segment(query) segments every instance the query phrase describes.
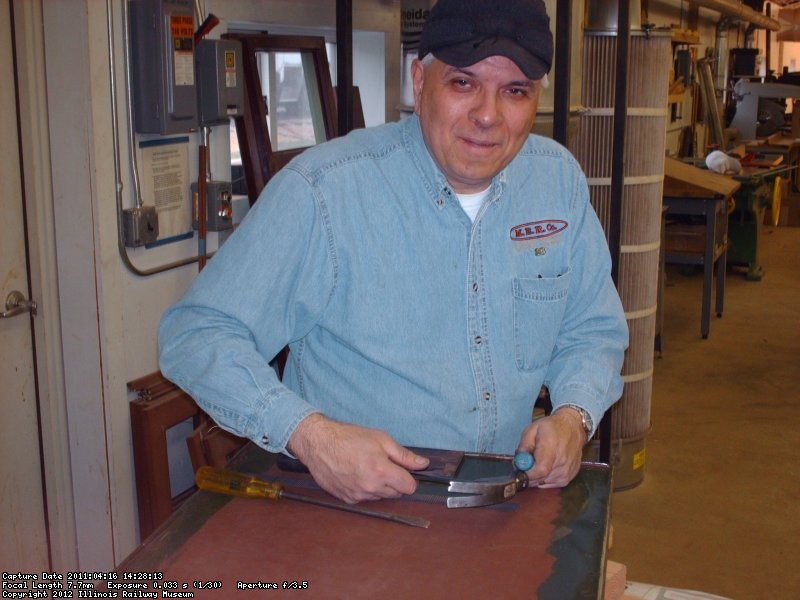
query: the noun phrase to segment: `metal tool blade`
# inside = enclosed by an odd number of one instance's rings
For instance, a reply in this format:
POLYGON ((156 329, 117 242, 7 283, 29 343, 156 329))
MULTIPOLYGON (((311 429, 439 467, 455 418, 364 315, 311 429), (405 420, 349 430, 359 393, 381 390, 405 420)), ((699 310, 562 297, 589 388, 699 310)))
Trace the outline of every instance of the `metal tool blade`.
POLYGON ((524 472, 519 472, 512 480, 500 479, 464 481, 454 480, 449 483, 448 492, 462 495, 448 497, 447 508, 461 508, 485 506, 505 502, 512 498, 517 492, 528 487, 528 478, 524 472))
POLYGON ((458 496, 449 496, 447 502, 448 508, 459 508, 485 506, 505 502, 516 494, 516 482, 496 483, 492 485, 486 486, 472 482, 468 482, 452 481, 448 487, 448 491, 453 493, 462 494, 458 496))
POLYGON ((420 517, 402 515, 369 509, 361 505, 350 505, 345 503, 288 492, 284 489, 281 496, 285 498, 352 513, 372 517, 421 528, 428 528, 430 524, 429 521, 420 517))

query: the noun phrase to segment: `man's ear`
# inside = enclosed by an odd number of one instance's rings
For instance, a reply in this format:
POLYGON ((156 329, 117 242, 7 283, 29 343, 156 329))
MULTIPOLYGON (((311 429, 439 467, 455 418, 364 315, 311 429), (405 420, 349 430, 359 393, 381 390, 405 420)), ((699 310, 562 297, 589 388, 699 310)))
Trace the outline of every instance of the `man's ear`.
POLYGON ((411 65, 411 73, 415 106, 415 113, 419 112, 420 99, 424 81, 424 66, 419 59, 415 59, 411 65))

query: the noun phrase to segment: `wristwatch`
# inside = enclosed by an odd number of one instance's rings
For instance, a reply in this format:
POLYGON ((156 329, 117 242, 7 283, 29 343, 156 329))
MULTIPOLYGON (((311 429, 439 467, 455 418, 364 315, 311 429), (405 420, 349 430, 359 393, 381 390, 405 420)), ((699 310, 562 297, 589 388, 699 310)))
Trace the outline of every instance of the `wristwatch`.
POLYGON ((577 411, 581 418, 581 424, 586 435, 587 443, 591 438, 594 428, 594 424, 591 415, 583 408, 574 404, 565 404, 558 407, 555 411, 565 408, 571 408, 577 411))

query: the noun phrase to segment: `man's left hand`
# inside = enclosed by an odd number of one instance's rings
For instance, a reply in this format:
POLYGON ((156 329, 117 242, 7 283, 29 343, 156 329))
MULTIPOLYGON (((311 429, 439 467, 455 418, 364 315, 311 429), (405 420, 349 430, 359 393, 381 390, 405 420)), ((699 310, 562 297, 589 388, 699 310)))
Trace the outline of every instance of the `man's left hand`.
POLYGON ((563 408, 546 417, 538 418, 524 430, 518 450, 526 450, 534 455, 535 465, 527 474, 531 485, 543 488, 554 488, 566 486, 579 472, 583 448, 587 441, 580 414, 575 409, 563 408))

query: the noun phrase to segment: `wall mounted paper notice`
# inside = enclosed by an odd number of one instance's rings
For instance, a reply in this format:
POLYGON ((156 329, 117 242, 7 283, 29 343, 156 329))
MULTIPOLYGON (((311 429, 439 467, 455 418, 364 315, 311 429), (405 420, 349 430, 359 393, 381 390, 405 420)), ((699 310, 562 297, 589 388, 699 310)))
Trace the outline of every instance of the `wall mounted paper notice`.
POLYGON ((155 205, 158 214, 159 232, 159 240, 180 236, 192 231, 192 218, 188 150, 190 137, 181 137, 144 141, 139 144, 141 161, 140 178, 143 204, 155 205))

